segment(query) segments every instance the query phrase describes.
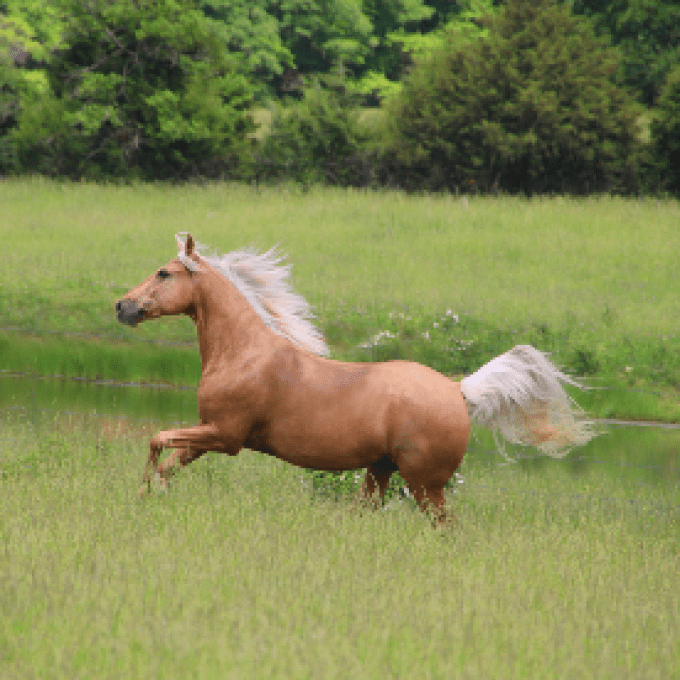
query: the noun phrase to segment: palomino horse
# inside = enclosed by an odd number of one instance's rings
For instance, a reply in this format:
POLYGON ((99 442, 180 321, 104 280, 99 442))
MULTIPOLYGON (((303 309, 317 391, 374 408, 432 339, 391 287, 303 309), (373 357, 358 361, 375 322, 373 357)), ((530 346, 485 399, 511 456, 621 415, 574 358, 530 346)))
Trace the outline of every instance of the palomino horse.
POLYGON ((162 431, 150 441, 150 454, 144 471, 142 491, 149 489, 153 474, 163 485, 175 471, 210 451, 236 455, 244 447, 272 455, 299 466, 332 471, 368 468, 361 494, 371 497, 376 490, 383 496, 392 472, 399 471, 422 508, 431 507, 439 518, 445 517, 444 487, 459 466, 467 448, 471 419, 512 441, 534 446, 551 455, 559 455, 570 447, 587 442, 593 435, 590 424, 564 391, 560 382, 576 383, 555 368, 541 352, 529 346, 518 346, 493 360, 469 377, 457 383, 425 366, 406 361, 378 363, 348 363, 323 358, 329 353, 318 330, 308 321, 308 303, 291 289, 287 280, 289 272, 273 249, 263 255, 243 250, 221 256, 201 255, 190 234, 184 239, 177 235, 178 256, 130 291, 116 305, 117 320, 130 325, 165 315, 188 314, 196 325, 203 372, 198 391, 199 425, 162 431), (176 450, 159 465, 159 457, 164 447, 176 450))

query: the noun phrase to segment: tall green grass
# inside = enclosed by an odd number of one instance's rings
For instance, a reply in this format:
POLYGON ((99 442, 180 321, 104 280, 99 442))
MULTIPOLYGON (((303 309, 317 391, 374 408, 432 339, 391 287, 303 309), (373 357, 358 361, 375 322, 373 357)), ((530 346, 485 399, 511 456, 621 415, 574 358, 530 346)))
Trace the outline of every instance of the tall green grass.
POLYGON ((680 242, 678 202, 606 198, 572 199, 464 198, 314 188, 305 192, 295 187, 263 188, 223 184, 172 186, 160 185, 106 186, 55 183, 42 180, 19 180, 0 183, 1 235, 6 248, 0 292, 0 326, 39 335, 45 345, 42 360, 15 330, 1 334, 3 367, 24 370, 40 363, 51 372, 85 370, 88 375, 129 376, 189 382, 194 370, 185 353, 161 349, 147 350, 148 341, 192 343, 196 334, 188 319, 166 319, 130 330, 115 323, 113 305, 119 297, 176 254, 173 233, 186 230, 221 253, 252 244, 264 250, 277 243, 289 254, 295 287, 310 300, 331 343, 334 356, 353 360, 410 357, 449 373, 468 373, 513 345, 526 342, 555 353, 556 361, 576 373, 598 379, 605 384, 637 388, 657 385, 666 395, 664 403, 676 404, 680 376, 680 288, 676 271, 680 242), (73 332, 100 336, 100 342, 67 340, 69 347, 81 345, 85 366, 43 331, 73 332), (128 348, 125 361, 111 343, 128 348))
POLYGON ((235 458, 208 456, 182 472, 169 492, 140 501, 134 496, 148 445, 139 425, 78 418, 51 420, 30 416, 28 420, 6 419, 2 422, 0 518, 0 651, 0 676, 4 678, 252 678, 455 678, 674 677, 678 669, 680 601, 676 591, 678 555, 678 485, 624 484, 595 473, 575 477, 553 466, 537 476, 512 468, 464 462, 465 483, 450 501, 459 521, 456 528, 435 531, 409 500, 372 513, 315 492, 303 484, 301 470, 248 451, 235 458))
POLYGON ((142 382, 161 381, 178 384, 196 384, 201 374, 201 362, 197 347, 166 346, 153 343, 136 343, 132 351, 129 345, 118 342, 110 343, 94 342, 75 338, 46 335, 35 337, 0 334, 0 355, 2 359, 2 370, 11 373, 29 372, 34 375, 49 376, 82 376, 101 379, 142 382))
POLYGON ((28 310, 14 309, 6 320, 28 321, 20 313, 40 309, 43 324, 72 314, 72 327, 112 327, 112 304, 116 297, 176 254, 173 233, 186 229, 221 252, 253 244, 263 249, 277 243, 291 256, 296 286, 320 310, 345 304, 366 310, 403 305, 434 313, 449 308, 497 323, 522 324, 528 319, 553 325, 582 324, 652 336, 675 331, 678 303, 674 286, 680 208, 678 203, 604 198, 574 199, 457 198, 323 189, 261 189, 232 185, 185 186, 177 187, 146 185, 111 187, 20 180, 0 184, 0 200, 3 207, 2 236, 7 247, 2 294, 22 297, 22 291, 30 290, 33 303, 28 310))

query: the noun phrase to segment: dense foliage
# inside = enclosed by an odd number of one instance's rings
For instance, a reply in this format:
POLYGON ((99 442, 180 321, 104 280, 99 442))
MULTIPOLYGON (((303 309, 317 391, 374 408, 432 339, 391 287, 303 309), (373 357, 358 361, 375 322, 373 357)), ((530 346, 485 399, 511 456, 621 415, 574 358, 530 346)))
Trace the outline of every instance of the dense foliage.
POLYGON ((70 20, 64 24, 62 43, 51 55, 44 68, 48 86, 44 91, 20 97, 21 114, 13 136, 18 164, 21 169, 50 175, 76 177, 138 176, 150 179, 224 174, 232 166, 241 164, 241 148, 252 125, 247 113, 252 90, 243 76, 238 75, 208 27, 204 16, 186 0, 143 0, 132 5, 125 0, 89 4, 74 0, 60 0, 59 9, 70 20))
POLYGON ((674 193, 680 194, 680 64, 676 66, 670 73, 660 98, 659 107, 659 115, 652 125, 652 132, 661 175, 661 186, 674 193))
POLYGON ((656 103, 666 77, 672 67, 680 61, 680 4, 675 0, 610 0, 606 2, 599 0, 573 0, 574 12, 592 17, 599 33, 608 36, 612 43, 619 48, 622 57, 616 79, 632 88, 640 100, 650 106, 656 103))
POLYGON ((497 16, 487 17, 488 33, 469 45, 450 40, 430 58, 418 63, 392 107, 390 117, 395 129, 388 148, 389 172, 397 183, 410 188, 503 190, 523 193, 548 192, 630 191, 636 187, 634 162, 638 145, 636 123, 639 110, 626 92, 611 81, 617 64, 615 52, 595 37, 589 25, 570 14, 567 8, 549 0, 509 0, 497 16))
POLYGON ((258 180, 283 180, 290 179, 306 184, 318 182, 343 186, 365 186, 371 182, 373 163, 366 149, 367 138, 360 128, 355 98, 339 87, 324 88, 318 81, 306 89, 302 101, 292 108, 277 108, 274 112, 270 132, 256 153, 255 174, 258 180))
MULTIPOLYGON (((199 5, 210 19, 227 50, 239 59, 241 69, 257 84, 260 97, 269 92, 278 95, 301 94, 304 76, 328 74, 341 65, 368 95, 390 89, 390 82, 397 81, 411 62, 410 54, 431 43, 427 36, 452 17, 458 16, 471 6, 470 0, 453 3, 442 0, 289 0, 201 0, 199 5)), ((487 6, 492 0, 476 0, 473 4, 487 6)))
POLYGON ((660 94, 680 56, 680 9, 674 0, 458 0, 197 0, 110 0, 0 0, 0 174, 36 173, 77 178, 180 179, 198 177, 280 179, 348 185, 397 185, 413 189, 500 190, 511 192, 678 191, 665 141, 670 128, 668 94, 660 94), (253 118, 265 124, 254 136, 253 118))

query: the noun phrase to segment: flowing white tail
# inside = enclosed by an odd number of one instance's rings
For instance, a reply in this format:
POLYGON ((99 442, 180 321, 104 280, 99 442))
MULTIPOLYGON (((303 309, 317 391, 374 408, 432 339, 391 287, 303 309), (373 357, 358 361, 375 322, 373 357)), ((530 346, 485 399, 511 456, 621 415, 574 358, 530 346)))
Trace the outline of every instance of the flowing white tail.
POLYGON ((497 445, 504 456, 503 446, 498 440, 498 434, 511 443, 534 446, 542 452, 553 457, 562 457, 574 446, 583 445, 595 436, 594 424, 564 390, 561 383, 567 383, 581 388, 580 384, 557 369, 547 358, 545 354, 529 345, 519 345, 492 360, 470 376, 461 380, 461 390, 467 402, 471 420, 481 426, 493 430, 497 445))

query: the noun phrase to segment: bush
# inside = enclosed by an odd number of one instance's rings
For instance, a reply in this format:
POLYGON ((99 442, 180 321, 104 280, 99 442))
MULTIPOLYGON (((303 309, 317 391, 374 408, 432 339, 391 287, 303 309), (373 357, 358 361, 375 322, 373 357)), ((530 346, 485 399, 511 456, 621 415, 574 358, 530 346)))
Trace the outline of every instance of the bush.
POLYGON ((680 66, 676 66, 669 74, 659 100, 658 115, 652 125, 652 138, 661 173, 661 187, 676 194, 680 194, 680 66))
POLYGON ((8 172, 14 167, 14 149, 8 134, 16 126, 18 109, 19 107, 15 71, 9 59, 0 52, 0 175, 8 172))
POLYGON ((50 92, 23 103, 18 129, 13 133, 21 169, 72 178, 88 177, 137 176, 147 179, 182 178, 199 175, 218 176, 231 173, 243 155, 252 124, 247 112, 252 92, 243 77, 236 74, 203 15, 189 0, 141 0, 135 3, 119 0, 102 3, 83 3, 78 0, 62 0, 56 5, 67 18, 61 46, 50 54, 46 64, 50 92))
POLYGON ((484 18, 488 31, 476 41, 462 44, 453 34, 433 56, 417 65, 390 109, 393 124, 383 158, 383 179, 410 189, 487 190, 532 193, 556 192, 585 193, 600 191, 628 192, 638 188, 635 162, 641 146, 636 134, 639 108, 630 95, 611 81, 617 67, 617 54, 596 37, 589 22, 571 15, 567 7, 552 0, 508 0, 497 14, 484 18))
POLYGON ((317 81, 305 90, 302 100, 287 108, 278 107, 274 110, 270 132, 256 152, 255 173, 259 180, 291 179, 306 184, 317 182, 343 186, 365 186, 372 182, 372 163, 366 148, 366 135, 359 129, 357 101, 341 87, 324 87, 317 81))

